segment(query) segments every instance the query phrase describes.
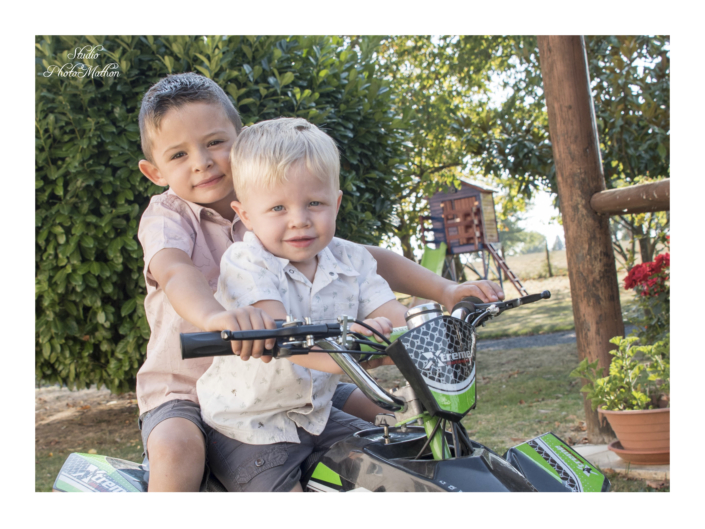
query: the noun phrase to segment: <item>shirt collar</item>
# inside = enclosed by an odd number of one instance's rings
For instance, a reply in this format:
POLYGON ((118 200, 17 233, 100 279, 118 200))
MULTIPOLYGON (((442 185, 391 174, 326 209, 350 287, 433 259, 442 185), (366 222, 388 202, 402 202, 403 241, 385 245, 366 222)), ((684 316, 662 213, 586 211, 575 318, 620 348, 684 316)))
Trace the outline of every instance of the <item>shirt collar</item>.
POLYGON ((240 220, 237 214, 235 216, 232 222, 225 218, 213 209, 192 202, 182 198, 175 193, 170 187, 166 194, 175 196, 187 204, 194 214, 199 219, 205 219, 219 224, 231 226, 231 236, 237 232, 237 224, 240 220))

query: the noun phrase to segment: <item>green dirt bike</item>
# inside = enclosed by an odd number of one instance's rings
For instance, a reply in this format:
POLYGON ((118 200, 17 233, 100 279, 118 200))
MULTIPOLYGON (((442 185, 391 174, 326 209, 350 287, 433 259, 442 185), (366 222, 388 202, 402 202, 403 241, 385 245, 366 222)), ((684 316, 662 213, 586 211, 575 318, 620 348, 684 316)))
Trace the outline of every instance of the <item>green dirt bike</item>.
MULTIPOLYGON (((483 303, 478 298, 468 298, 454 307, 450 316, 444 315, 439 304, 429 303, 410 309, 407 314, 407 327, 395 329, 390 340, 381 335, 374 340, 348 330, 353 321, 344 316, 335 323, 313 323, 309 319, 278 321, 278 329, 235 332, 182 334, 182 358, 193 358, 231 354, 229 340, 259 340, 275 337, 278 344, 269 353, 278 358, 301 354, 328 353, 366 396, 388 413, 377 415, 374 426, 343 439, 326 451, 312 454, 302 469, 304 490, 318 492, 402 491, 490 492, 501 491, 604 492, 609 490, 610 482, 599 470, 554 434, 546 433, 511 448, 501 457, 490 449, 471 439, 460 420, 476 406, 476 327, 510 309, 551 297, 545 292, 503 302, 483 303), (389 355, 408 384, 390 393, 382 389, 358 363, 377 355, 389 355)), ((99 455, 71 454, 56 479, 54 489, 60 491, 147 491, 148 463, 139 464, 99 455)), ((212 476, 205 490, 221 492, 225 488, 212 476)))

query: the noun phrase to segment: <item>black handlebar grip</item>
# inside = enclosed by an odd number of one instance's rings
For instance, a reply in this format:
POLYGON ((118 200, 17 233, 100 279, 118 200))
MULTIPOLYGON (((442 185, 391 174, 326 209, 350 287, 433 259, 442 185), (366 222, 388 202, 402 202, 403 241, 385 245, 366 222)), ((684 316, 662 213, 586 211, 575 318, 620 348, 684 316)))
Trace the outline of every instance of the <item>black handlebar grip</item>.
POLYGON ((479 298, 472 296, 467 296, 462 299, 462 302, 469 302, 475 304, 480 304, 484 302, 479 298))
POLYGON ((220 332, 200 332, 198 333, 184 333, 180 334, 182 359, 189 359, 206 357, 221 356, 233 354, 230 342, 222 339, 220 332))
POLYGON ((476 297, 472 296, 467 296, 469 297, 464 297, 461 301, 454 305, 450 313, 464 319, 467 314, 476 312, 476 304, 482 304, 482 300, 476 297), (462 314, 456 314, 456 310, 462 309, 462 314))
POLYGON ((534 294, 520 298, 522 304, 532 303, 538 301, 542 299, 549 299, 551 296, 550 291, 546 290, 538 294, 534 294))

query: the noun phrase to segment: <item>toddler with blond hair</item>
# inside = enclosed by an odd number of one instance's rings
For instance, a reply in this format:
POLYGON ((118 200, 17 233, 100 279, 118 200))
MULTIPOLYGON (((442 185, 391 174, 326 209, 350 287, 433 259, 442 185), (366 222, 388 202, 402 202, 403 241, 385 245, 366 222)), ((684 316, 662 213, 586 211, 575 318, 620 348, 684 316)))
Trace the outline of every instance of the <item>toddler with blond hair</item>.
MULTIPOLYGON (((403 326, 406 307, 399 303, 386 281, 376 271, 376 261, 363 246, 334 237, 342 193, 339 188, 339 153, 332 138, 302 118, 283 118, 258 123, 242 131, 231 152, 233 183, 238 198, 231 205, 249 231, 223 254, 216 298, 227 310, 254 306, 275 319, 310 317, 313 321, 333 321, 344 314, 363 321, 388 336, 394 326, 403 326)), ((203 420, 214 430, 208 442, 210 468, 229 491, 300 491, 301 467, 313 451, 325 450, 337 441, 372 425, 332 407, 331 402, 341 370, 328 354, 312 354, 278 359, 265 363, 244 362, 237 357, 218 357, 196 384, 203 420)))

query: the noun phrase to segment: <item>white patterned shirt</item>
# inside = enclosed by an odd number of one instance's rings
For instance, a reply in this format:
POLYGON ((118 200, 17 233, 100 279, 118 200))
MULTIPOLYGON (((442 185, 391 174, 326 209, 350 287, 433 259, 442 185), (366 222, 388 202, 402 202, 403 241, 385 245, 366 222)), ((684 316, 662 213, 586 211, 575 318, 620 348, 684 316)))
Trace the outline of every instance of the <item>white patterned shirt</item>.
MULTIPOLYGON (((318 264, 312 283, 285 258, 277 257, 268 252, 253 233, 247 231, 242 242, 235 242, 223 255, 216 299, 228 310, 266 300, 281 301, 288 313, 299 320, 309 316, 314 322, 335 321, 337 316, 347 315, 361 320, 395 296, 386 281, 376 273, 376 262, 370 253, 360 245, 336 238, 318 255, 318 264)), ((274 359, 268 364, 252 359, 245 362, 236 356, 215 357, 210 368, 197 382, 197 392, 204 421, 222 434, 247 444, 298 443, 297 426, 303 428, 313 435, 321 434, 328 420, 332 397, 340 376, 304 368, 285 359, 274 359)))

